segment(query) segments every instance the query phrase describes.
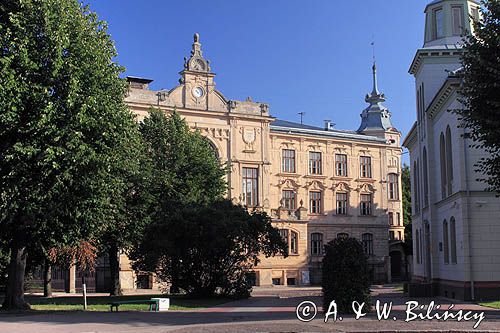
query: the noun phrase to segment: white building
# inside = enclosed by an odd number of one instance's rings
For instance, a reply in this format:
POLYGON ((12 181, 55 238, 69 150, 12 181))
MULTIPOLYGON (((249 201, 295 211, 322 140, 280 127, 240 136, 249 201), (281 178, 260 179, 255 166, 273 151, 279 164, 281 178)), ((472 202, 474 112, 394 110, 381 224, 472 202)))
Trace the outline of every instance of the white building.
POLYGON ((415 78, 417 120, 404 142, 410 153, 412 185, 413 219, 413 260, 414 268, 412 280, 419 284, 410 284, 410 295, 429 294, 467 300, 498 299, 500 295, 500 201, 493 193, 485 192, 485 184, 476 180, 480 175, 476 174, 474 164, 486 153, 470 147, 471 141, 463 138, 464 129, 459 127, 458 116, 449 111, 461 107, 457 92, 460 85, 459 77, 462 33, 473 31, 470 16, 478 18, 480 3, 474 0, 437 0, 426 6, 425 45, 417 51, 409 71, 415 78))

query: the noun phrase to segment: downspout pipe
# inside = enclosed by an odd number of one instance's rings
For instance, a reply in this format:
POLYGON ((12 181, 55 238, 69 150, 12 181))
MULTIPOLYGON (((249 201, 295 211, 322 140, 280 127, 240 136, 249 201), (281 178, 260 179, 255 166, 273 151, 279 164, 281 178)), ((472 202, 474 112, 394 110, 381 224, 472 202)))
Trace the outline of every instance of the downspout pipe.
POLYGON ((464 143, 464 162, 465 168, 464 172, 466 195, 466 203, 467 205, 466 210, 467 232, 468 254, 469 260, 468 267, 469 271, 470 287, 471 299, 475 301, 475 288, 473 274, 473 269, 472 262, 473 258, 472 254, 471 237, 470 212, 468 207, 470 200, 470 189, 468 181, 469 177, 468 176, 468 148, 466 132, 464 127, 463 133, 464 143))

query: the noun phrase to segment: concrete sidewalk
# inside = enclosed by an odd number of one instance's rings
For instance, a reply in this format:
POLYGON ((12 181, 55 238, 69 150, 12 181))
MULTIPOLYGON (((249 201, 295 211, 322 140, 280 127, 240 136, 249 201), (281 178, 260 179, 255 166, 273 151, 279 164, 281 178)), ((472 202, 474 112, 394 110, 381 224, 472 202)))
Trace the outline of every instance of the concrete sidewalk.
MULTIPOLYGON (((486 317, 478 329, 473 330, 474 321, 463 322, 451 321, 419 321, 405 322, 404 304, 408 299, 400 292, 391 287, 375 287, 372 295, 383 302, 393 302, 394 307, 390 319, 379 321, 373 312, 356 321, 352 316, 347 316, 341 321, 323 323, 323 315, 319 310, 316 318, 309 322, 302 322, 297 319, 295 311, 298 304, 305 300, 313 301, 319 309, 322 301, 317 289, 312 288, 308 290, 287 288, 286 289, 256 290, 255 295, 249 299, 231 302, 207 309, 184 311, 173 311, 162 313, 138 312, 77 312, 0 314, 0 332, 17 333, 25 332, 54 333, 108 332, 134 332, 149 333, 172 332, 308 332, 417 332, 500 332, 500 311, 468 303, 457 303, 454 308, 479 312, 484 311, 486 317)), ((433 301, 449 304, 450 300, 437 298, 433 301)), ((417 299, 422 304, 429 303, 431 299, 417 299)))

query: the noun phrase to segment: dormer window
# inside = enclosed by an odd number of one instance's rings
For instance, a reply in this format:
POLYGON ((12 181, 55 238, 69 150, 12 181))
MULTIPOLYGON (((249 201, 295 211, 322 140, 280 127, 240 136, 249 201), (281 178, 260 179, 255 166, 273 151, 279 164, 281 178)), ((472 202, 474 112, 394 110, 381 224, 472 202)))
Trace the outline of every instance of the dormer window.
POLYGON ((453 31, 453 35, 458 36, 462 35, 463 34, 464 24, 464 11, 463 6, 453 6, 452 9, 452 15, 453 31))
POLYGON ((434 11, 434 35, 435 39, 443 38, 444 36, 444 19, 443 10, 444 9, 440 8, 434 11))

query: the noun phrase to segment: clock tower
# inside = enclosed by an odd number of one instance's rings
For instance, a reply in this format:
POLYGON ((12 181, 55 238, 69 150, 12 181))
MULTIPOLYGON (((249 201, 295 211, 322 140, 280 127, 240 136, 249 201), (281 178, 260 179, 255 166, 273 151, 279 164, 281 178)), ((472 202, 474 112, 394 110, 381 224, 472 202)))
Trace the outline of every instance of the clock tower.
POLYGON ((195 33, 190 58, 184 58, 184 68, 180 73, 181 77, 180 82, 184 86, 183 93, 183 103, 186 108, 208 110, 210 103, 209 97, 215 90, 215 84, 214 80, 215 74, 211 72, 210 62, 203 57, 199 35, 198 33, 195 33))

